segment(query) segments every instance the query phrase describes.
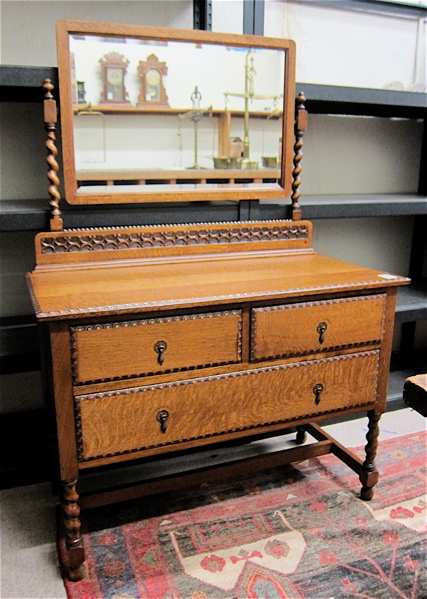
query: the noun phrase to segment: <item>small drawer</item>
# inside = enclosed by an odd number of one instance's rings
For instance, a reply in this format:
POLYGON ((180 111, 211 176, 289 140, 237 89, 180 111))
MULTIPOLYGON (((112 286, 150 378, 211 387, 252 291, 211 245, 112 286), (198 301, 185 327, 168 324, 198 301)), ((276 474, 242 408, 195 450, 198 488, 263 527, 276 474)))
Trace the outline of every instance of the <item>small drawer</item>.
POLYGON ((360 346, 381 341, 383 333, 383 318, 385 303, 385 294, 371 296, 364 296, 332 300, 308 302, 252 309, 251 326, 251 360, 254 361, 283 356, 300 355, 339 348, 360 346))
POLYGON ((98 324, 84 325, 71 328, 71 338, 73 377, 75 384, 143 376, 149 374, 183 370, 194 368, 239 362, 241 358, 241 310, 233 310, 219 312, 98 324))
POLYGON ((77 420, 79 460, 83 461, 147 450, 161 451, 162 446, 169 451, 184 442, 211 438, 244 430, 257 431, 261 428, 289 422, 299 418, 312 417, 344 410, 350 407, 374 405, 376 396, 379 350, 358 353, 218 375, 75 397, 77 420))

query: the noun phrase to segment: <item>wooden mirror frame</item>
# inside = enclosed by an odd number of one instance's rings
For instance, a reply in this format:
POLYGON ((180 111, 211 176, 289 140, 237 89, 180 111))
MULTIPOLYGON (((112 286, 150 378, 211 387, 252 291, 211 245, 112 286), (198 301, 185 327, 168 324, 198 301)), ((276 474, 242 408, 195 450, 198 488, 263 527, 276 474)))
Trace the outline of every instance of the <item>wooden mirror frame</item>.
MULTIPOLYGON (((285 40, 258 36, 225 34, 206 31, 175 29, 108 23, 62 20, 57 22, 57 41, 59 80, 61 93, 60 98, 65 199, 69 204, 109 204, 155 202, 266 199, 290 197, 292 189, 292 179, 295 109, 295 43, 291 40, 285 40), (74 152, 73 101, 69 36, 74 34, 113 37, 141 38, 149 40, 190 42, 196 44, 211 44, 253 48, 263 48, 284 51, 285 61, 282 131, 282 155, 279 159, 280 173, 279 183, 223 184, 203 184, 182 185, 178 184, 156 185, 127 185, 129 189, 123 190, 124 186, 114 191, 106 185, 101 191, 87 186, 79 188, 78 184, 74 152)), ((242 179, 246 171, 242 169, 242 179)))

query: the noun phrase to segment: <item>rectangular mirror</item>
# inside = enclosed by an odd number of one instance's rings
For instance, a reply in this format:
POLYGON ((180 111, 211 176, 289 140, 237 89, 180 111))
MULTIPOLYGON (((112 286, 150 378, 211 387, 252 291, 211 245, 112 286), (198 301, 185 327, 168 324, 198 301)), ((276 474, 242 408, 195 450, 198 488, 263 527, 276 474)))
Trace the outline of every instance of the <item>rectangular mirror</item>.
POLYGON ((293 41, 268 38, 106 23, 58 21, 57 34, 65 197, 70 204, 96 204, 171 201, 266 199, 291 196, 295 87, 295 47, 293 41))

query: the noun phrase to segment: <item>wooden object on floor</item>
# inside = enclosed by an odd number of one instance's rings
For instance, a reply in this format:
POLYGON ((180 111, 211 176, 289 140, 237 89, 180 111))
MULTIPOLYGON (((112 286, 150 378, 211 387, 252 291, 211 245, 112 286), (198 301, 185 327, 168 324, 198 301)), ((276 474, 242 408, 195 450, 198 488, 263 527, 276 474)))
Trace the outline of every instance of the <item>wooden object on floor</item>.
MULTIPOLYGON (((62 497, 62 524, 66 541, 70 580, 79 580, 86 574, 79 510, 196 483, 218 476, 223 477, 329 453, 334 453, 360 476, 362 499, 370 500, 379 475, 375 465, 380 417, 385 407, 397 287, 409 283, 408 279, 317 254, 312 248, 312 224, 302 220, 299 202, 303 134, 308 122, 301 95, 294 116, 294 42, 269 40, 269 46, 285 52, 284 135, 282 140, 281 189, 292 189, 291 220, 236 222, 67 230, 54 230, 36 235, 36 267, 27 279, 43 342, 43 370, 55 415, 62 497), (206 470, 166 477, 131 486, 97 490, 91 496, 79 497, 79 475, 85 470, 197 448, 216 443, 282 433, 293 426, 297 427, 296 447, 206 470), (336 416, 366 411, 369 416, 364 461, 319 428, 317 422, 336 416), (293 180, 290 185, 292 142, 289 123, 296 133, 293 180), (302 446, 309 432, 317 442, 302 446)), ((71 79, 61 80, 64 156, 67 200, 83 202, 75 196, 76 175, 72 139, 71 79)), ((69 69, 69 32, 133 37, 141 32, 139 27, 68 22, 58 28, 60 69, 69 69)), ((247 200, 273 197, 265 186, 259 197, 257 185, 245 184, 228 195, 230 186, 199 190, 187 197, 172 190, 157 197, 157 201, 235 199, 247 200)), ((200 38, 198 32, 148 30, 152 38, 231 44, 235 38, 218 34, 200 38)), ((95 187, 87 203, 127 202, 133 195, 97 195, 95 187)), ((264 39, 248 35, 236 44, 263 48, 264 39)))
POLYGON ((425 417, 427 417, 427 374, 420 374, 410 377, 405 380, 403 392, 403 398, 406 404, 407 405, 425 417))
MULTIPOLYGON (((278 433, 293 425, 298 426, 297 443, 302 444, 306 430, 319 440, 319 445, 306 445, 266 458, 265 464, 297 460, 332 451, 359 474, 362 485, 361 498, 371 499, 378 476, 375 466, 379 418, 385 406, 396 288, 409 280, 319 255, 311 247, 311 223, 304 221, 253 222, 66 231, 39 234, 36 239, 37 267, 27 276, 37 317, 49 341, 60 460, 60 474, 64 490, 63 511, 72 580, 80 578, 84 572, 79 519, 80 505, 91 506, 204 480, 209 474, 203 471, 140 485, 135 489, 100 490, 94 497, 78 498, 79 471, 255 435, 278 433), (359 460, 313 425, 336 414, 368 411, 369 419, 365 462, 359 460)), ((262 468, 259 457, 252 463, 230 464, 231 474, 250 467, 262 468)), ((217 474, 228 476, 226 467, 217 474)))

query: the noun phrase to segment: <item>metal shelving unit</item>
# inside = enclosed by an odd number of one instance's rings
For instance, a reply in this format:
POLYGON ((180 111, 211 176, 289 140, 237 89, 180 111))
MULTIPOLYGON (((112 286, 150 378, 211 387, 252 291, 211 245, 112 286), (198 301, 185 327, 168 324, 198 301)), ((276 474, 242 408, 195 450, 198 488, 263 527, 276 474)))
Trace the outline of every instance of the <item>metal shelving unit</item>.
MULTIPOLYGON (((65 226, 69 228, 142 224, 266 219, 286 218, 289 200, 285 199, 276 203, 258 202, 182 203, 170 205, 152 204, 112 207, 78 207, 61 204, 65 226)), ((297 83, 297 93, 303 90, 307 98, 306 107, 310 113, 425 119, 427 114, 427 94, 297 83)), ((303 196, 302 201, 303 216, 310 220, 344 218, 415 215, 424 222, 427 216, 426 179, 426 127, 425 129, 420 173, 419 194, 372 194, 323 196, 319 195, 303 196)), ((38 368, 38 358, 35 321, 31 316, 0 319, 0 372, 4 374, 38 368)), ((51 79, 57 91, 58 73, 55 67, 0 66, 0 86, 3 102, 43 102, 43 86, 44 78, 51 79)), ((0 205, 0 231, 43 231, 49 228, 49 203, 47 198, 30 200, 3 200, 0 205)), ((408 324, 411 329, 415 321, 427 317, 427 286, 422 284, 422 267, 416 262, 415 253, 420 253, 420 229, 419 224, 414 231, 418 236, 414 244, 411 276, 416 279, 416 285, 400 290, 395 322, 408 324)), ((404 377, 392 372, 391 387, 397 390, 404 377)), ((394 390, 389 399, 398 399, 394 390)), ((408 348, 407 333, 405 343, 408 348)))

